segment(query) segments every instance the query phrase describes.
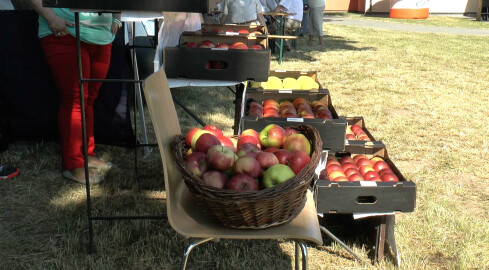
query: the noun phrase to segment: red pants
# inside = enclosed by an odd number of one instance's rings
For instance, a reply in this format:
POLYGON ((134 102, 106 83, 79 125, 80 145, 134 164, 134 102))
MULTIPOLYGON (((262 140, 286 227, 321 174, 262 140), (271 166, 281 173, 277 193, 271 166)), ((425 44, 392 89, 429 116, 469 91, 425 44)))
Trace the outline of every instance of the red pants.
MULTIPOLYGON (((58 38, 53 35, 49 35, 40 39, 44 54, 51 71, 55 84, 60 91, 61 101, 58 118, 58 124, 60 136, 60 142, 62 153, 63 170, 69 170, 84 167, 83 146, 81 118, 81 111, 76 50, 76 39, 69 34, 58 38)), ((104 79, 107 74, 110 63, 111 51, 112 44, 104 45, 97 45, 81 42, 81 49, 82 75, 84 79, 104 79)), ((102 82, 91 83, 85 82, 83 83, 88 155, 95 156, 94 147, 95 147, 93 133, 93 104, 102 82)))

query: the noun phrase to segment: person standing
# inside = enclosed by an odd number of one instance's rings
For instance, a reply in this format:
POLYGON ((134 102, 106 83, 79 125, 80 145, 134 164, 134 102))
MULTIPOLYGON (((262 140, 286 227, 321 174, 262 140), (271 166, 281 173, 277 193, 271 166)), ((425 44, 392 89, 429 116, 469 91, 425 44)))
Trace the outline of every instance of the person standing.
MULTIPOLYGON (((60 92, 61 102, 58 117, 58 123, 62 156, 63 176, 80 183, 85 183, 85 178, 81 110, 79 91, 75 30, 74 24, 75 14, 66 8, 48 8, 42 6, 42 0, 29 0, 32 6, 39 14, 39 30, 38 34, 45 57, 52 74, 56 86, 60 92)), ((122 26, 120 19, 120 14, 106 13, 95 13, 79 12, 80 24, 81 56, 83 79, 105 79, 110 63, 112 42, 118 29, 122 26)), ((102 82, 83 82, 88 156, 88 164, 90 168, 109 168, 113 165, 105 162, 97 157, 94 150, 95 146, 93 134, 93 105, 102 82)), ((90 171, 89 179, 91 183, 100 183, 103 179, 102 175, 90 171)))
POLYGON ((267 25, 263 16, 264 8, 262 4, 259 0, 242 0, 238 1, 230 0, 224 0, 222 6, 222 10, 223 14, 221 20, 221 24, 229 23, 236 24, 250 24, 259 22, 260 25, 265 26, 267 25))
POLYGON ((323 32, 323 20, 325 5, 325 0, 308 0, 309 10, 309 20, 308 24, 309 34, 308 46, 312 46, 314 38, 314 36, 318 36, 319 44, 320 46, 324 47, 323 32))

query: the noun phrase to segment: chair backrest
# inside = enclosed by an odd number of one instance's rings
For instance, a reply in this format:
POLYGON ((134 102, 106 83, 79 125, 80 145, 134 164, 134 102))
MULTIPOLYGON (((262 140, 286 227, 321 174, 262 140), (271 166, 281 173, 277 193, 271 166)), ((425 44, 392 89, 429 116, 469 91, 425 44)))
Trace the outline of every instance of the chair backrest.
MULTIPOLYGON (((170 190, 176 190, 178 184, 182 181, 181 174, 175 166, 168 166, 173 163, 173 154, 170 145, 172 138, 176 135, 181 134, 181 130, 177 115, 166 77, 165 71, 161 70, 152 74, 145 80, 143 89, 156 136, 162 161, 165 183, 167 207, 167 212, 171 213, 170 209, 176 206, 176 201, 175 197, 170 190)), ((172 216, 168 215, 169 222, 173 224, 172 216)))

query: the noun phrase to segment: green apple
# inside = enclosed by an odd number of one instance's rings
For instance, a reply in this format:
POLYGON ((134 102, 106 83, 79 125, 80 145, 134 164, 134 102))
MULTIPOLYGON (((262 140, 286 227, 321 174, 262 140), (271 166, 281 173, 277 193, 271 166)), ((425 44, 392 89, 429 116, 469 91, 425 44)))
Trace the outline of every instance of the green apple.
POLYGON ((265 171, 263 175, 263 185, 265 188, 269 188, 280 184, 285 182, 291 178, 295 176, 295 174, 289 166, 282 164, 276 164, 265 171))

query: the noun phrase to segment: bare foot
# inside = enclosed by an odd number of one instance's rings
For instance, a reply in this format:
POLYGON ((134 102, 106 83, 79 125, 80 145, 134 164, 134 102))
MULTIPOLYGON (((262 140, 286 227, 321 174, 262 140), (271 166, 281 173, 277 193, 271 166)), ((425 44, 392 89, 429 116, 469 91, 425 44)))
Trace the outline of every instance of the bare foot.
MULTIPOLYGON (((78 179, 85 180, 85 172, 84 168, 74 168, 76 169, 69 170, 74 177, 78 179)), ((89 172, 89 177, 93 177, 94 173, 90 171, 89 172)))
POLYGON ((95 156, 88 156, 88 160, 89 164, 97 166, 105 166, 107 163, 104 161, 95 156))

